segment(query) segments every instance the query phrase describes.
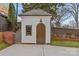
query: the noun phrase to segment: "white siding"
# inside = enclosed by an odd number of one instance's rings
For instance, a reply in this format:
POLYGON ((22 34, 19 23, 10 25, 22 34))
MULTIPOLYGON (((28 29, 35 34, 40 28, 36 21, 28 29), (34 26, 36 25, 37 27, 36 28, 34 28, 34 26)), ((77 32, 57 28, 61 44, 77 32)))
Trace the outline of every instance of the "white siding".
POLYGON ((46 39, 45 38, 46 42, 46 43, 50 43, 50 20, 51 16, 21 16, 22 20, 22 29, 21 27, 22 31, 22 43, 36 43, 36 28, 37 24, 41 23, 40 22, 40 19, 42 19, 42 23, 45 25, 46 29, 46 37, 45 35, 46 39), (26 25, 32 25, 32 36, 26 36, 26 25))

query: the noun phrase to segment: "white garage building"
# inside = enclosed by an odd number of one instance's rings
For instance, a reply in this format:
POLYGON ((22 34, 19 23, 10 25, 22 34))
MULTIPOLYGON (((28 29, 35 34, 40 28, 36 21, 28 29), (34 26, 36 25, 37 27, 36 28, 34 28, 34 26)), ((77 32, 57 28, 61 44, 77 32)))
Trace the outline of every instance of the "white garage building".
POLYGON ((20 16, 22 20, 21 23, 22 23, 21 28, 22 34, 22 38, 21 42, 24 43, 32 43, 41 44, 45 44, 50 43, 51 38, 51 34, 50 30, 51 32, 50 27, 50 22, 52 15, 40 9, 34 9, 32 10, 31 10, 23 14, 19 15, 20 16))

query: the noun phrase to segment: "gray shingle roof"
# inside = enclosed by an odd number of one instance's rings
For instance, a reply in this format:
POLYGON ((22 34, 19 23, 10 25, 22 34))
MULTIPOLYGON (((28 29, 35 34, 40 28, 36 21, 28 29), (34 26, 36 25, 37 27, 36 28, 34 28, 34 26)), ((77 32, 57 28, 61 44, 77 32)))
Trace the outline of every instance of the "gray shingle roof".
POLYGON ((0 12, 0 16, 7 18, 7 14, 1 13, 0 12))
POLYGON ((44 11, 40 9, 33 9, 29 11, 20 15, 24 16, 22 15, 27 16, 51 16, 51 14, 44 11))
POLYGON ((0 13, 0 31, 7 31, 8 29, 8 24, 6 20, 6 16, 0 13))

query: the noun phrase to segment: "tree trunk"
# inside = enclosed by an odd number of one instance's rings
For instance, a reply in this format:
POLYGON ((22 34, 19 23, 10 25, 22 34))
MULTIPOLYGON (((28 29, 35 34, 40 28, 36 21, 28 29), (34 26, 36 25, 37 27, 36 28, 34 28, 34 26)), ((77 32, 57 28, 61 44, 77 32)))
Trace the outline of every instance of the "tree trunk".
POLYGON ((79 25, 78 27, 78 4, 76 4, 77 6, 76 5, 77 8, 75 18, 76 24, 78 29, 79 25))

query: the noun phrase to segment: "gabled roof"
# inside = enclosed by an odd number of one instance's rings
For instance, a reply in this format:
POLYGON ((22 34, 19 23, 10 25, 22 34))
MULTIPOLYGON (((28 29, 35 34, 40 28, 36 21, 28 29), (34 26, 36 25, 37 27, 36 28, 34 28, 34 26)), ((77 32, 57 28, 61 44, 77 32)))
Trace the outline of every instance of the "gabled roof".
POLYGON ((53 16, 51 14, 44 11, 40 9, 33 9, 29 11, 20 15, 21 16, 53 16))
POLYGON ((0 3, 0 16, 2 16, 7 17, 8 15, 8 3, 4 4, 6 3, 2 3, 1 5, 0 3))
POLYGON ((0 13, 4 12, 2 13, 8 13, 8 11, 9 3, 1 3, 0 6, 0 13))
POLYGON ((7 18, 7 15, 3 13, 0 13, 0 16, 7 18))
POLYGON ((0 31, 7 31, 8 27, 8 24, 6 20, 6 16, 0 13, 0 31))

